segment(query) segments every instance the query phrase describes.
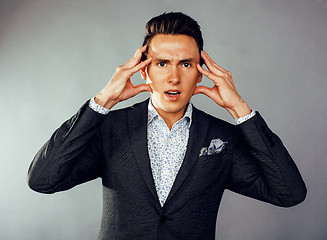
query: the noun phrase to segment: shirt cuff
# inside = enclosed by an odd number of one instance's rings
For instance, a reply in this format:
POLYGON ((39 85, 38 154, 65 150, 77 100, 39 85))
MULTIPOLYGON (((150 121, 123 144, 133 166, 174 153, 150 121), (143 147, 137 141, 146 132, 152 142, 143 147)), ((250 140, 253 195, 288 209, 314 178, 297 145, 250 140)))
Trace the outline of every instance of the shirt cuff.
POLYGON ((100 105, 95 102, 94 97, 91 99, 90 99, 89 103, 89 107, 96 112, 104 115, 108 114, 110 110, 100 105))
POLYGON ((250 114, 247 115, 240 118, 234 119, 234 120, 236 124, 237 125, 238 125, 246 121, 251 118, 256 114, 254 110, 252 110, 250 114))

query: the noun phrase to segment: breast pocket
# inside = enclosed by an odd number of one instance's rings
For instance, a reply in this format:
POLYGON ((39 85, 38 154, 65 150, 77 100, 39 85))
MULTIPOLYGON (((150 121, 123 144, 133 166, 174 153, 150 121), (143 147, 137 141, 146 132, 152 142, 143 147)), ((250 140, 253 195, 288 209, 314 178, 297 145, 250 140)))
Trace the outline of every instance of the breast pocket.
POLYGON ((224 186, 226 180, 228 175, 231 164, 231 155, 227 151, 223 151, 217 154, 198 157, 197 162, 192 170, 192 174, 193 180, 197 182, 201 187, 199 188, 204 189, 208 186, 224 186))
POLYGON ((209 155, 198 157, 197 163, 196 164, 196 168, 203 174, 210 174, 214 172, 216 173, 221 171, 227 167, 230 163, 230 156, 229 152, 225 150, 217 154, 209 155))
POLYGON ((229 153, 230 152, 226 149, 222 151, 222 152, 214 154, 203 156, 199 156, 198 159, 199 162, 217 161, 224 161, 227 157, 228 159, 229 153))

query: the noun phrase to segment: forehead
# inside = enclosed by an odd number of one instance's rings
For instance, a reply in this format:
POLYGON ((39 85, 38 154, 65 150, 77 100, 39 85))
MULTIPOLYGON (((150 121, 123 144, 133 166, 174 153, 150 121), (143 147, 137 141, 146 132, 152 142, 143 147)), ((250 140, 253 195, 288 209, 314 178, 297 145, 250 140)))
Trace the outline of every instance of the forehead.
POLYGON ((148 47, 148 56, 163 58, 176 58, 180 59, 189 58, 199 58, 199 50, 195 40, 191 37, 187 35, 182 35, 160 34, 156 34, 151 40, 148 47))

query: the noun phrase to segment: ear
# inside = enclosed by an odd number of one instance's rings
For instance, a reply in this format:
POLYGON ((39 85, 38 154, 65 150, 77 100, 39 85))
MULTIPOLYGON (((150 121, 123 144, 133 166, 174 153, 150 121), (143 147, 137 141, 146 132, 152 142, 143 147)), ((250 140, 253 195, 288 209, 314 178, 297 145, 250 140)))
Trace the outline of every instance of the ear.
POLYGON ((197 83, 199 83, 203 80, 202 79, 203 74, 199 72, 198 74, 197 83))
POLYGON ((140 71, 142 79, 146 81, 147 79, 146 67, 145 67, 140 70, 140 71))

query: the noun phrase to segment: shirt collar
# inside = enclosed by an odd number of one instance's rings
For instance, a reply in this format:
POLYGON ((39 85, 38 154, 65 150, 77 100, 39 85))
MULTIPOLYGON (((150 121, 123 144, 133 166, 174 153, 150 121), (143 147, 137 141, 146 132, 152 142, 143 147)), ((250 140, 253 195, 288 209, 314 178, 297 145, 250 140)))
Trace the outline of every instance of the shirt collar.
MULTIPOLYGON (((148 119, 147 123, 148 125, 156 118, 161 118, 158 113, 154 107, 152 103, 152 101, 150 98, 148 105, 148 119)), ((186 119, 187 121, 187 127, 190 128, 192 121, 192 115, 193 109, 191 101, 188 104, 187 108, 182 119, 178 120, 186 119)))

